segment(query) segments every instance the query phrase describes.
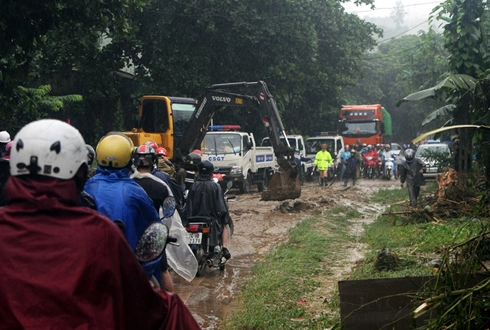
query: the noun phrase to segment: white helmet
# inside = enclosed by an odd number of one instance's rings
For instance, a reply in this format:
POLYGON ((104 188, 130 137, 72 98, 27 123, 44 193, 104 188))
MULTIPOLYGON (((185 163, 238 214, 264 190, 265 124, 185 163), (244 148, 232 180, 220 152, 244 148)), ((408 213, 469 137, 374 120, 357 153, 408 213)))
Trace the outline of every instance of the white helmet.
POLYGON ((58 120, 50 119, 45 119, 32 122, 23 127, 15 137, 11 152, 10 165, 10 171, 12 176, 35 174, 52 177, 65 180, 73 178, 82 164, 87 163, 87 151, 85 142, 78 130, 66 123, 58 120))
POLYGON ((0 131, 0 143, 7 143, 11 141, 10 134, 6 131, 0 131))

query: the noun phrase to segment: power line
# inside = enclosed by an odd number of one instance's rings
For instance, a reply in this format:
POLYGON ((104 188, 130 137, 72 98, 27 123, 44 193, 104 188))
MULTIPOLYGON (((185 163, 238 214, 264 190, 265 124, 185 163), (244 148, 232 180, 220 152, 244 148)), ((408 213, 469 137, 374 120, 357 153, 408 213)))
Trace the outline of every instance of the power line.
MULTIPOLYGON (((395 7, 391 7, 387 8, 378 8, 355 11, 350 11, 350 13, 356 13, 354 14, 361 13, 372 12, 380 10, 391 10, 395 7)), ((441 1, 436 1, 434 2, 424 3, 407 5, 403 5, 404 8, 407 7, 421 6, 433 4, 439 4, 440 2, 441 1)))
POLYGON ((382 43, 393 39, 414 29, 426 23, 426 21, 424 21, 411 28, 394 36, 387 39, 385 39, 378 42, 381 43, 382 43))

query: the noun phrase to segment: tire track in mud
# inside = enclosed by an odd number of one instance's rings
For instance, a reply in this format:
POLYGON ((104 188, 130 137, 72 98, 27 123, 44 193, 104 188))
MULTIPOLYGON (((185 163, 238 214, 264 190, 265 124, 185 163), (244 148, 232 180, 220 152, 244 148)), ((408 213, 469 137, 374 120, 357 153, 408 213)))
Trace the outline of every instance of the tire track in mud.
POLYGON ((358 180, 355 187, 343 188, 339 182, 329 187, 320 187, 310 182, 303 186, 301 198, 284 202, 272 201, 260 201, 261 194, 257 192, 237 196, 235 200, 230 200, 229 207, 235 227, 230 246, 232 257, 227 263, 224 271, 207 268, 204 276, 195 278, 191 283, 172 273, 176 292, 190 309, 202 329, 219 329, 221 319, 237 307, 237 298, 244 283, 251 275, 251 269, 257 260, 267 254, 273 246, 285 241, 288 236, 288 230, 296 225, 301 220, 313 214, 322 214, 335 205, 348 205, 362 213, 362 217, 350 220, 350 231, 356 239, 342 247, 344 255, 335 258, 338 262, 333 263, 321 282, 322 286, 309 298, 310 302, 306 306, 313 315, 317 315, 316 310, 325 309, 321 297, 327 297, 335 290, 337 281, 346 278, 356 261, 363 257, 364 246, 358 242, 358 238, 362 233, 364 224, 372 221, 384 210, 385 206, 368 202, 367 197, 380 188, 393 188, 398 186, 395 181, 358 180))

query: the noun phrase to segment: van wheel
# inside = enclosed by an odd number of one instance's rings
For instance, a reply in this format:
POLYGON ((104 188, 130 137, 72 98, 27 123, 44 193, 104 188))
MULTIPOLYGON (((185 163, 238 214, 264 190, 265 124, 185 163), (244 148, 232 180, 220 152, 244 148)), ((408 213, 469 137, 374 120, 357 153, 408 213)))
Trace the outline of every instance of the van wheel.
POLYGON ((239 189, 241 193, 249 193, 251 189, 252 182, 252 178, 251 173, 248 173, 247 175, 247 179, 244 180, 241 184, 239 189))

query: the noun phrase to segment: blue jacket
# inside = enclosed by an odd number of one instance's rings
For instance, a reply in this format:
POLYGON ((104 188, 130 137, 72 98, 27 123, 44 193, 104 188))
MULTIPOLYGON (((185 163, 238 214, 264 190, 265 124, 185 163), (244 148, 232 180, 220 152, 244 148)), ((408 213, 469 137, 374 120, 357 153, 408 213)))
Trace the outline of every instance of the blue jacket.
POLYGON ((85 191, 95 199, 98 211, 112 220, 121 220, 126 227, 125 234, 128 243, 134 252, 139 237, 150 224, 160 220, 159 216, 154 207, 152 201, 141 187, 129 177, 129 169, 114 170, 98 167, 96 175, 88 180, 85 186, 85 191))

